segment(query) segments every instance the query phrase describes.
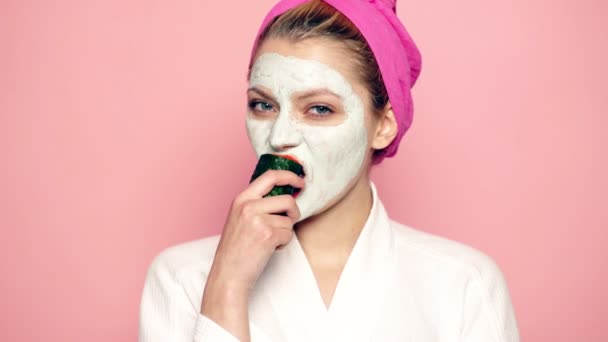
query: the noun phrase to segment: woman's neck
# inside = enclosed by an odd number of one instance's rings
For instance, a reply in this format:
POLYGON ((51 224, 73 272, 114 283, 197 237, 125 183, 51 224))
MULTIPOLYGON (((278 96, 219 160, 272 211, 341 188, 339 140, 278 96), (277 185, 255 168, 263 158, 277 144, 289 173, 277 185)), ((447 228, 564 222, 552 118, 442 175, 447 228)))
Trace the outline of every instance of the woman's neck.
POLYGON ((370 213, 372 205, 372 194, 369 182, 369 176, 365 174, 359 178, 357 182, 343 198, 323 212, 297 223, 293 228, 300 244, 312 266, 327 267, 343 266, 349 256, 370 213))

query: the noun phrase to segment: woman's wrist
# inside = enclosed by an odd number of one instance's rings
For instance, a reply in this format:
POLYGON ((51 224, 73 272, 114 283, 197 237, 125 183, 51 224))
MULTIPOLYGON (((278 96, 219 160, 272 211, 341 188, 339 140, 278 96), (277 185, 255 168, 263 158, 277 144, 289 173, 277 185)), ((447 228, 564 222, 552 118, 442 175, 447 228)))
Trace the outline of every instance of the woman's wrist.
POLYGON ((246 287, 233 285, 229 282, 225 282, 218 279, 209 278, 205 287, 202 299, 200 313, 225 329, 242 341, 249 341, 248 304, 249 292, 246 287))
POLYGON ((236 281, 212 276, 213 272, 207 280, 203 295, 201 307, 201 313, 206 314, 202 311, 210 311, 209 308, 223 308, 247 306, 249 294, 249 287, 246 285, 236 281))

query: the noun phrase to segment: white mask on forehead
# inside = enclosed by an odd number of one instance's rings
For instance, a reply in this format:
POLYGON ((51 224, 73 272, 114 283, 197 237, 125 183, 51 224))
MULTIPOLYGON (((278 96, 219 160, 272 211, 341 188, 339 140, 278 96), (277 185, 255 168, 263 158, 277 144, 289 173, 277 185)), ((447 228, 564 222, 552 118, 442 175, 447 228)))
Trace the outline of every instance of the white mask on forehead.
POLYGON ((279 113, 272 119, 258 119, 252 114, 247 116, 246 125, 250 141, 258 157, 266 153, 292 155, 303 164, 305 174, 305 187, 295 199, 301 213, 300 221, 319 213, 327 204, 344 190, 349 183, 359 172, 365 157, 367 146, 367 135, 364 118, 365 111, 363 102, 351 85, 339 72, 325 64, 314 60, 281 55, 276 53, 265 53, 258 57, 252 68, 249 87, 262 86, 270 90, 279 108, 274 108, 279 113), (312 125, 298 119, 298 114, 293 112, 292 93, 323 88, 328 89, 341 97, 346 118, 337 125, 312 125), (283 150, 283 146, 292 146, 283 150))

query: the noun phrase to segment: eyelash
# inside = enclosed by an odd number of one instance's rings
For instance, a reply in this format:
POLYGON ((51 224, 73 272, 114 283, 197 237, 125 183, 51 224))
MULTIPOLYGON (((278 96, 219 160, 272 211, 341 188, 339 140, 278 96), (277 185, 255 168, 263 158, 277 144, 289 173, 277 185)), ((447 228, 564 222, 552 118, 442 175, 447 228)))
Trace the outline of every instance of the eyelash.
POLYGON ((329 107, 324 105, 315 105, 310 108, 322 108, 326 109, 326 113, 322 114, 312 114, 313 116, 318 117, 325 117, 330 115, 335 112, 329 107))
MULTIPOLYGON (((322 114, 316 114, 312 113, 311 116, 319 118, 323 118, 330 115, 335 112, 328 106, 324 105, 315 105, 310 107, 312 110, 312 108, 316 108, 318 109, 322 108, 326 110, 326 112, 322 114)), ((251 100, 248 105, 250 109, 255 111, 256 110, 256 106, 259 104, 267 105, 272 107, 272 105, 267 102, 256 100, 251 100)))
POLYGON ((257 100, 253 100, 251 101, 250 101, 248 106, 249 106, 250 109, 255 111, 258 104, 264 104, 272 107, 272 105, 266 102, 261 101, 257 100))

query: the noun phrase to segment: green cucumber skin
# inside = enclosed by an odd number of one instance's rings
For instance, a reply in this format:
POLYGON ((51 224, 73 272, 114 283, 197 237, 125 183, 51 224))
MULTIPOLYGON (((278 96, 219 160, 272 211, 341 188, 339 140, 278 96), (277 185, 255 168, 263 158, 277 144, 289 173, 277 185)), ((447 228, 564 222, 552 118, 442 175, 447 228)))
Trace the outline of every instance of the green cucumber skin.
POLYGON ((289 185, 284 185, 286 186, 276 186, 267 194, 264 197, 276 196, 285 194, 294 195, 297 189, 289 185))
MULTIPOLYGON (((271 154, 264 154, 261 155, 251 178, 250 183, 261 175, 266 171, 270 169, 279 170, 286 170, 291 171, 300 176, 304 176, 303 168, 300 164, 292 160, 271 154)), ((283 195, 284 194, 294 195, 297 189, 289 185, 284 185, 282 186, 276 186, 267 194, 263 197, 283 195)))

